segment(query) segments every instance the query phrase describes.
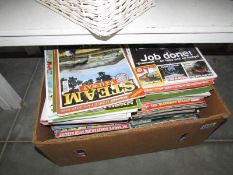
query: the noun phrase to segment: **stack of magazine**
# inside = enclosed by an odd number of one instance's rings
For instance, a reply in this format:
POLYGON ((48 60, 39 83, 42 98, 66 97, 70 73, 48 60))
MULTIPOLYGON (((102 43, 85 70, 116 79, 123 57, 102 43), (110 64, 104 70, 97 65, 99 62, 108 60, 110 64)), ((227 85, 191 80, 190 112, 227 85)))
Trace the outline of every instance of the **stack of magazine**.
POLYGON ((151 45, 149 46, 136 46, 128 46, 126 49, 130 62, 145 93, 145 97, 141 99, 142 109, 133 115, 132 114, 131 126, 137 127, 170 121, 184 120, 191 119, 195 119, 198 117, 199 109, 207 106, 204 98, 211 95, 209 91, 213 89, 214 80, 217 76, 199 50, 192 45, 184 45, 180 46, 169 45, 165 47, 160 45, 151 45))
POLYGON ((139 98, 144 97, 144 92, 136 77, 127 57, 124 51, 121 47, 113 47, 107 46, 87 47, 49 49, 45 51, 46 73, 46 98, 40 122, 45 125, 52 125, 52 128, 57 138, 75 135, 89 134, 92 133, 125 129, 129 128, 129 123, 127 122, 130 118, 132 113, 136 112, 142 107, 139 98))
POLYGON ((210 92, 213 88, 214 80, 217 76, 197 48, 191 45, 179 46, 169 46, 163 47, 156 45, 130 46, 93 46, 63 47, 45 50, 45 63, 46 97, 40 121, 44 125, 50 125, 54 133, 56 138, 66 137, 133 128, 138 127, 155 124, 174 121, 196 119, 201 108, 206 107, 205 97, 210 96, 210 92))

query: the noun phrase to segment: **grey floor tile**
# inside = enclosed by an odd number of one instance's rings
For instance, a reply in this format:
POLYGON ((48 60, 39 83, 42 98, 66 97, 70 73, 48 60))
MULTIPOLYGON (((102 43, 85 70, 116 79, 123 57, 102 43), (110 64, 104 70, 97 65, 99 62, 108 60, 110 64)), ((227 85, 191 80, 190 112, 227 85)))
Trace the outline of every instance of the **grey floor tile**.
MULTIPOLYGON (((208 56, 207 59, 208 61, 211 65, 218 75, 218 77, 216 81, 216 86, 228 107, 233 114, 233 56, 208 56)), ((228 138, 233 138, 233 128, 232 130, 233 122, 233 115, 231 115, 228 121, 212 134, 210 138, 215 138, 219 139, 228 138)))
POLYGON ((23 97, 27 86, 30 79, 32 73, 35 68, 38 58, 1 58, 0 61, 0 72, 6 79, 13 88, 18 93, 20 97, 23 97))
POLYGON ((0 151, 1 153, 4 143, 4 142, 0 142, 0 151))
POLYGON ((39 175, 44 174, 70 175, 79 174, 97 175, 110 174, 116 175, 123 174, 146 174, 150 175, 159 174, 187 175, 188 174, 192 175, 197 174, 202 175, 228 175, 233 173, 232 163, 233 155, 233 144, 223 144, 225 143, 217 144, 203 144, 191 147, 167 151, 161 151, 161 152, 121 158, 96 162, 89 163, 64 167, 58 167, 45 158, 36 151, 34 149, 33 145, 28 143, 10 143, 7 147, 0 164, 0 172, 4 172, 4 175, 27 174, 39 175))
POLYGON ((5 141, 5 140, 7 136, 11 126, 16 115, 18 110, 4 110, 0 109, 0 124, 1 122, 0 127, 0 141, 5 141))
MULTIPOLYGON (((133 175, 145 174, 149 175, 160 174, 187 175, 202 174, 206 175, 229 174, 233 173, 232 165, 231 161, 233 157, 233 144, 203 144, 196 146, 185 148, 167 151, 162 151, 160 152, 141 155, 122 158, 115 159, 107 161, 102 161, 95 163, 81 165, 79 168, 79 171, 84 174, 109 174, 107 173, 116 174, 135 174, 133 175)), ((77 168, 75 165, 70 167, 65 167, 59 171, 63 173, 57 173, 60 174, 73 174, 77 168)))
POLYGON ((44 74, 44 62, 42 58, 39 64, 35 75, 32 81, 30 86, 26 97, 24 103, 23 107, 20 113, 15 126, 12 133, 11 134, 10 140, 20 140, 27 141, 32 140, 32 136, 34 125, 35 120, 35 116, 37 112, 37 108, 39 101, 39 96, 41 79, 44 74))
POLYGON ((33 145, 29 143, 8 143, 7 147, 4 153, 0 163, 0 174, 8 175, 15 174, 19 175, 34 174, 34 175, 38 174, 55 174, 56 169, 56 165, 55 165, 41 155, 35 150, 33 145))
MULTIPOLYGON (((23 97, 27 87, 33 71, 35 69, 36 63, 39 60, 35 58, 9 58, 3 59, 4 58, 0 59, 0 72, 6 79, 9 83, 21 97, 23 97)), ((0 130, 0 140, 5 140, 13 121, 16 115, 17 111, 18 110, 5 110, 5 111, 0 109, 0 121, 1 125, 0 130)))

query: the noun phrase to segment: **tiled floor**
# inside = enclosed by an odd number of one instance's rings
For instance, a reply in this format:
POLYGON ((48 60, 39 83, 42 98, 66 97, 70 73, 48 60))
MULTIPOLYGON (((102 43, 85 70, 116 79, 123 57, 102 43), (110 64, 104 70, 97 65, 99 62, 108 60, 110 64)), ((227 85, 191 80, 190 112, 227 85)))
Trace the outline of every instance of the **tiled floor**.
MULTIPOLYGON (((0 59, 0 71, 23 99, 23 106, 20 110, 4 111, 0 111, 0 163, 0 175, 33 174, 51 174, 64 175, 85 174, 91 175, 104 174, 173 174, 206 174, 204 175, 221 174, 228 175, 233 173, 233 119, 232 117, 205 142, 199 145, 191 147, 179 149, 128 157, 90 163, 65 167, 58 167, 37 152, 31 142, 36 110, 38 102, 39 89, 40 80, 44 70, 43 59, 39 58, 28 58, 18 59, 0 59)), ((219 76, 216 84, 230 110, 233 111, 233 95, 232 91, 233 83, 233 56, 208 56, 207 58, 210 63, 219 76)))

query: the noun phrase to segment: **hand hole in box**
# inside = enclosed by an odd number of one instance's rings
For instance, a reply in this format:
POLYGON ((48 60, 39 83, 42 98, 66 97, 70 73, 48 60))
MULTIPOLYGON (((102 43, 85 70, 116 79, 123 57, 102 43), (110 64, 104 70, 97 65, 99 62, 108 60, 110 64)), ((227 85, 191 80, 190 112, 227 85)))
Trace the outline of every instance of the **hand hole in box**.
POLYGON ((188 133, 186 133, 182 135, 177 139, 178 142, 182 142, 188 139, 187 138, 188 133))
POLYGON ((77 155, 80 157, 86 157, 87 155, 87 153, 83 150, 76 150, 77 155))

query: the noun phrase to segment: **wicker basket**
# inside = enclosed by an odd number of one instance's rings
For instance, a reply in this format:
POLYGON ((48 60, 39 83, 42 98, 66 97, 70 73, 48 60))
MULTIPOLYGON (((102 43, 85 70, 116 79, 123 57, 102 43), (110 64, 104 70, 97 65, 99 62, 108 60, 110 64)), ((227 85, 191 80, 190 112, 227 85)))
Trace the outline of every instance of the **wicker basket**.
POLYGON ((39 2, 53 10, 63 15, 72 21, 84 27, 94 34, 98 36, 109 36, 117 32, 122 29, 122 28, 133 20, 138 16, 142 14, 151 7, 153 6, 153 0, 36 0, 39 2))

